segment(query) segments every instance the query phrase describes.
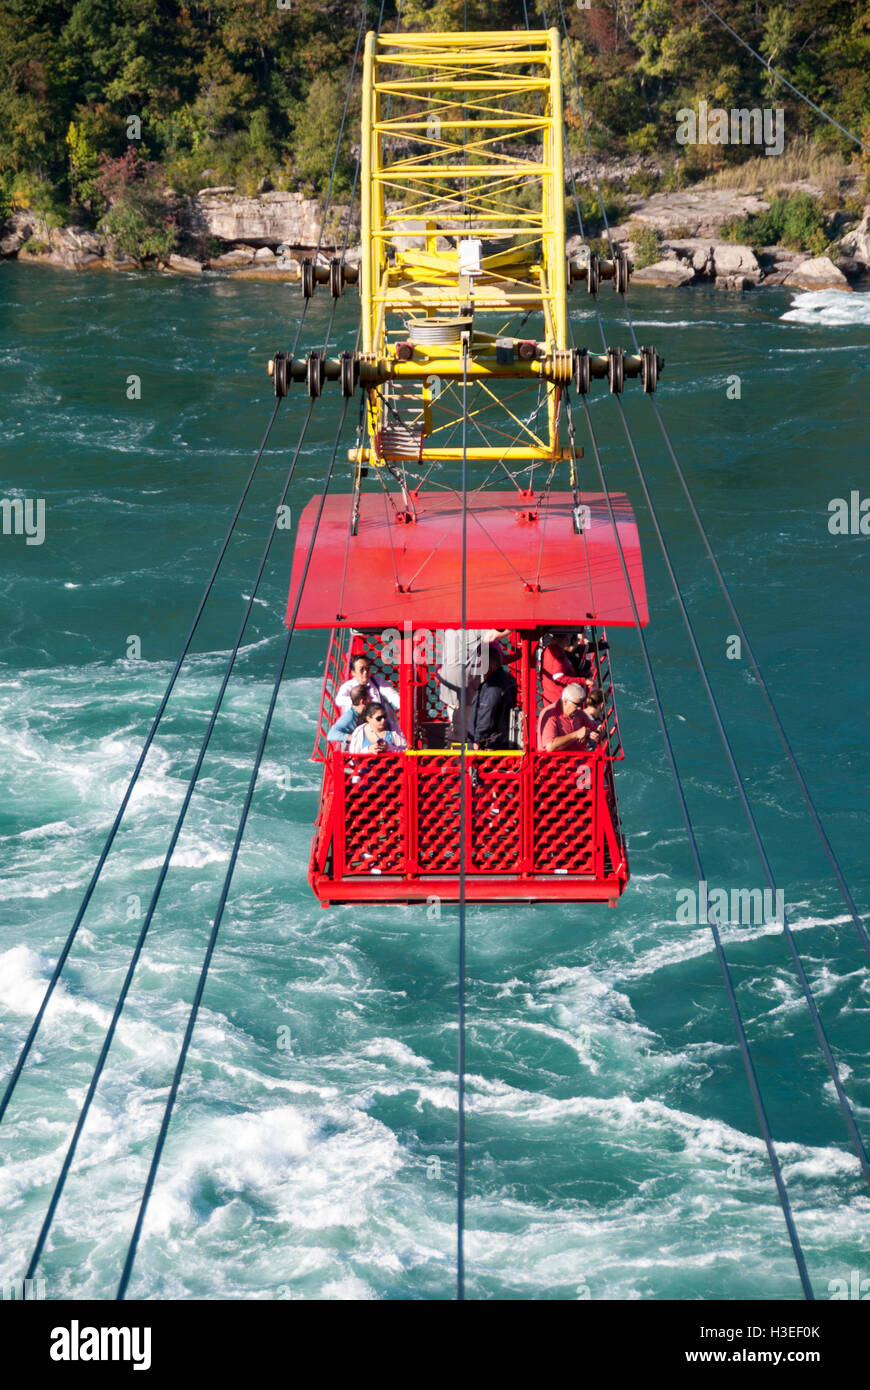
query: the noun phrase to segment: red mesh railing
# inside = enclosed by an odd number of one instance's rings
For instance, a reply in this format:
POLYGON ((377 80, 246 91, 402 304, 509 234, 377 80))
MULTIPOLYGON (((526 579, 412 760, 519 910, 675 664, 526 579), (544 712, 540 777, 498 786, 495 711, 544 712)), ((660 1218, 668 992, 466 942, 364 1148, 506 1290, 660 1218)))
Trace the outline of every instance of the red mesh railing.
POLYGON ((406 857, 404 828, 406 819, 405 761, 400 754, 379 754, 337 755, 344 783, 344 873, 394 873, 403 871, 406 857))
POLYGON ((460 761, 457 757, 443 756, 416 759, 417 817, 417 861, 420 873, 458 872, 460 861, 460 761))
MULTIPOLYGON (((622 757, 607 651, 602 650, 598 672, 605 698, 609 744, 594 754, 528 752, 497 757, 466 752, 464 788, 461 782, 461 759, 454 753, 435 753, 443 708, 437 695, 437 661, 406 668, 385 657, 382 633, 333 632, 327 657, 315 756, 326 764, 311 871, 333 881, 354 876, 385 875, 412 880, 460 873, 461 794, 465 796, 466 824, 465 867, 470 875, 571 875, 624 882, 627 870, 613 782, 612 758, 622 757), (337 714, 335 694, 347 677, 348 657, 364 650, 374 673, 401 693, 404 725, 410 730, 410 709, 414 708, 413 737, 421 753, 349 754, 325 742, 326 731, 337 714)), ((539 686, 525 656, 517 673, 520 699, 527 690, 530 699, 539 686)))
MULTIPOLYGON (((597 810, 610 821, 607 792, 603 780, 604 756, 590 758, 559 753, 500 759, 466 758, 467 870, 474 873, 563 872, 601 875, 603 844, 596 844, 597 810), (530 843, 524 846, 524 810, 531 815, 530 843)), ((341 781, 340 795, 330 795, 330 812, 334 812, 333 829, 343 842, 344 873, 457 873, 460 865, 460 758, 448 756, 412 760, 400 754, 336 754, 328 773, 341 781)))
POLYGON ((534 870, 541 872, 554 872, 559 869, 577 873, 595 874, 595 808, 596 792, 595 759, 588 760, 573 754, 551 753, 534 755, 533 817, 534 870))
POLYGON ((510 758, 475 761, 472 765, 470 868, 474 871, 518 872, 521 868, 523 784, 527 759, 510 758))

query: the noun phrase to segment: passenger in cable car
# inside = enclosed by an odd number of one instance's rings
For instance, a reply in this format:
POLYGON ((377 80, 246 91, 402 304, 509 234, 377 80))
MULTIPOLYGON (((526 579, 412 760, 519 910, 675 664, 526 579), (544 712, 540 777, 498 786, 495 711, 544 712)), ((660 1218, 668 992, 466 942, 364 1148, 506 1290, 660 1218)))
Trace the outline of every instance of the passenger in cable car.
POLYGON ((585 698, 582 711, 583 717, 589 731, 588 741, 594 746, 599 746, 606 736, 605 723, 605 708, 603 694, 589 691, 585 698))
POLYGON ((391 711, 399 709, 400 703, 399 695, 394 689, 372 673, 368 657, 361 653, 353 657, 350 664, 351 677, 342 684, 335 697, 339 708, 343 713, 351 707, 351 697, 353 688, 361 684, 366 687, 369 702, 379 702, 384 706, 387 726, 395 732, 397 728, 397 722, 391 711))
POLYGON ((540 720, 540 744, 546 752, 568 751, 587 751, 598 741, 583 710, 586 693, 579 684, 573 683, 566 686, 560 700, 543 710, 540 720))
POLYGON ((585 649, 580 656, 576 644, 578 633, 568 630, 546 635, 541 639, 543 644, 540 669, 542 692, 545 703, 549 704, 558 701, 569 684, 584 683, 591 669, 591 662, 584 671, 585 649))
POLYGON ((365 707, 363 721, 352 733, 348 747, 349 753, 379 753, 390 750, 399 751, 406 749, 406 740, 402 734, 387 727, 387 718, 385 706, 381 702, 371 701, 365 707))
POLYGON ((517 705, 517 685, 515 679, 504 669, 498 645, 492 645, 489 652, 489 662, 487 674, 474 699, 469 716, 469 738, 475 750, 505 748, 509 743, 510 713, 517 705))
POLYGON ((350 706, 344 710, 330 728, 327 734, 327 741, 345 743, 364 718, 364 711, 369 699, 369 695, 367 685, 354 685, 350 693, 350 706))
POLYGON ((601 637, 596 640, 594 628, 590 628, 588 632, 592 635, 587 637, 585 629, 581 629, 574 635, 574 639, 568 650, 572 660, 582 674, 594 674, 596 652, 608 651, 609 643, 601 637))
POLYGON ((470 709, 479 688, 486 675, 488 666, 487 650, 491 645, 504 640, 510 635, 510 629, 471 630, 447 629, 444 633, 441 665, 438 674, 440 683, 439 698, 447 709, 450 739, 457 740, 461 738, 460 717, 463 670, 465 674, 466 709, 470 709))

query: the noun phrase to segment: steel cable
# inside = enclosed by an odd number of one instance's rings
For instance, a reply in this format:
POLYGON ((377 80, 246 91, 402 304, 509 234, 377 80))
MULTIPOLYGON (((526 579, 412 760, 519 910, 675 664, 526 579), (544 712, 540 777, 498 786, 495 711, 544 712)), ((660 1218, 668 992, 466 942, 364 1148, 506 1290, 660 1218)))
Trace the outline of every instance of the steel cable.
MULTIPOLYGON (((712 906, 708 905, 707 916, 755 1109, 774 1179, 790 1242, 805 1297, 811 1301, 814 1297, 779 1160, 777 1155, 736 995, 722 944, 718 922, 712 906)), ((685 796, 646 642, 640 620, 594 430, 587 400, 582 397, 589 435, 616 542, 626 590, 629 597, 643 657, 667 756, 699 882, 705 880, 700 851, 685 796)), ((571 412, 570 396, 567 409, 571 412)))
MULTIPOLYGON (((733 752, 696 638, 628 423, 620 398, 614 395, 623 427, 699 672, 738 795, 771 892, 776 895, 776 886, 772 870, 733 752)), ((870 1186, 870 1162, 850 1104, 811 989, 787 916, 783 911, 781 925, 810 1014, 813 1027, 838 1099, 850 1138, 866 1181, 870 1186)), ((721 573, 673 449, 668 439, 671 455, 696 521, 736 622, 745 636, 721 573)), ((769 707, 789 755, 791 750, 769 693, 763 685, 769 707)), ((596 295, 595 310, 603 344, 606 348, 606 339, 596 295)), ((811 798, 792 754, 791 761, 810 805, 811 798)), ((582 233, 582 222, 572 169, 571 173, 576 210, 582 233)), ((636 349, 638 344, 627 303, 625 307, 636 349)), ((862 941, 866 945, 866 933, 853 911, 862 941)), ((667 435, 656 404, 652 402, 663 433, 667 435)), ((566 39, 567 31, 561 0, 558 0, 566 39)), ((839 867, 831 848, 829 857, 838 871, 839 867)), ((830 846, 819 821, 823 844, 830 846)), ((582 102, 578 87, 578 99, 582 102)))
MULTIPOLYGON (((752 670, 823 849, 866 954, 870 960, 870 939, 833 847, 823 825, 805 777, 798 763, 736 606, 711 544, 657 403, 650 393, 649 399, 661 433, 721 590, 746 652, 752 670)), ((592 155, 591 139, 565 16, 561 0, 557 0, 588 149, 592 155)), ((623 295, 623 307, 635 350, 639 350, 639 344, 627 299, 623 295)), ((596 177, 599 202, 609 245, 613 253, 613 244, 599 181, 596 177)), ((573 168, 569 167, 581 236, 583 232, 573 168)), ((606 340, 596 298, 595 309, 604 345, 606 340)), ((708 4, 702 0, 708 9, 719 18, 708 4)), ((541 0, 545 21, 544 0, 541 0)))
POLYGON ((192 642, 264 451, 281 403, 280 397, 276 402, 258 453, 249 474, 195 615, 132 774, 78 911, 55 966, 38 1010, 9 1079, 0 1104, 0 1124, 3 1119, 55 988, 60 978, 121 823, 174 688, 183 663, 192 642))
MULTIPOLYGON (((708 905, 707 917, 752 1098, 775 1184, 792 1251, 805 1297, 811 1301, 814 1297, 778 1156, 776 1151, 720 934, 719 925, 712 907, 708 905)), ((591 417, 587 399, 583 395, 582 400, 587 426, 617 548, 625 585, 629 598, 666 752, 699 882, 705 878, 698 844, 685 796, 646 642, 641 625, 591 417)), ((571 173, 575 204, 581 236, 585 239, 573 171, 571 173)), ((566 398, 570 431, 573 437, 573 415, 569 391, 566 398)), ((596 296, 595 311, 602 334, 603 326, 596 296)), ((547 23, 544 0, 541 0, 542 15, 547 23)))
POLYGON ((331 480, 349 401, 345 398, 325 483, 321 496, 282 653, 230 857, 178 1059, 132 1236, 129 1245, 116 1297, 123 1301, 129 1283, 147 1210, 163 1151, 216 944, 268 737, 287 661, 314 548, 331 480))
MULTIPOLYGON (((234 648, 233 648, 175 827, 28 1269, 37 1268, 126 999, 248 622, 277 526, 311 417, 314 399, 311 400, 234 648)), ((192 639, 258 465, 282 399, 276 401, 268 429, 250 474, 198 611, 85 897, 3 1098, 0 1121, 5 1113, 55 986, 60 976, 192 639)), ((319 248, 326 216, 359 48, 358 37, 318 245, 319 248)), ((334 299, 323 350, 326 351, 331 336, 338 301, 334 299)), ((294 352, 300 335, 305 316, 304 308, 295 334, 294 352)), ((349 208, 344 243, 346 245, 352 216, 353 201, 349 208)), ((364 5, 360 24, 360 37, 366 20, 367 2, 364 5)))

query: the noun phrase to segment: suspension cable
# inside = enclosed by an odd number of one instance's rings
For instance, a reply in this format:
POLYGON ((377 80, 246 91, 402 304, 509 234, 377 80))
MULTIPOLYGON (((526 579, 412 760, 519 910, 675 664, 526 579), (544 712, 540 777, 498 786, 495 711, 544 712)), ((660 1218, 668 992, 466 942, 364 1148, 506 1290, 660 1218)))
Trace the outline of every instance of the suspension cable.
POLYGON ((229 861, 177 1063, 135 1224, 128 1248, 116 1298, 123 1301, 129 1283, 148 1206, 162 1155, 199 1011, 252 802, 257 781, 283 678, 317 536, 332 476, 350 399, 345 398, 325 483, 323 488, 277 673, 274 683, 229 861))
MULTIPOLYGON (((708 904, 707 916, 757 1117, 765 1145, 795 1261, 805 1298, 811 1301, 814 1297, 792 1212, 790 1201, 772 1136, 742 1018, 721 939, 718 920, 712 906, 708 904)), ((687 804, 662 705, 625 560, 622 544, 600 455, 587 399, 583 395, 582 400, 591 442, 618 552, 624 581, 629 598, 666 752, 699 882, 705 879, 700 850, 687 804)), ((585 239, 574 177, 571 169, 573 191, 581 237, 585 239)), ((570 436, 574 433, 570 392, 566 392, 570 436)), ((603 325, 596 295, 595 310, 604 342, 603 325)), ((547 24, 545 1, 541 0, 542 16, 547 24)), ((599 199, 606 225, 606 217, 599 187, 599 199)), ((563 29, 567 32, 562 11, 563 29)))
MULTIPOLYGON (((619 395, 614 395, 622 423, 685 627, 741 805, 772 893, 776 895, 776 886, 772 870, 734 755, 695 635, 664 537, 619 395)), ((870 1162, 849 1101, 844 1089, 840 1072, 829 1043, 787 916, 783 910, 781 925, 809 1011, 814 1030, 834 1087, 850 1138, 866 1181, 870 1184, 870 1162)), ((595 310, 602 342, 606 347, 606 338, 596 295, 595 310)), ((572 169, 572 182, 578 219, 580 212, 572 169)), ((713 554, 708 542, 708 553, 713 554)))
POLYGON ((864 150, 870 152, 870 146, 829 115, 772 66, 771 62, 765 59, 740 36, 713 8, 706 0, 699 0, 704 7, 733 38, 744 48, 768 71, 825 120, 835 127, 864 150))
MULTIPOLYGON (((249 619, 277 526, 279 512, 276 510, 251 593, 247 601, 241 625, 223 677, 168 846, 99 1055, 98 1059, 67 1150, 25 1277, 33 1279, 76 1151, 129 991, 132 981, 163 887, 177 842, 180 836, 191 800, 249 619)), ((279 507, 283 506, 312 414, 313 404, 311 399, 303 427, 285 483, 279 507)))
MULTIPOLYGON (((197 629, 266 446, 282 400, 278 396, 265 433, 192 622, 102 850, 69 933, 57 961, 46 990, 0 1101, 0 1124, 3 1119, 36 1037, 55 988, 60 978, 134 790, 197 629)), ((333 187, 337 161, 363 29, 367 13, 368 0, 364 0, 362 19, 349 78, 339 136, 316 246, 320 247, 333 187)), ((347 247, 360 163, 358 154, 342 250, 342 255, 347 247)), ((295 355, 309 302, 305 300, 298 322, 292 350, 295 355)), ((334 299, 324 349, 328 346, 337 307, 334 299)), ((381 0, 379 27, 383 14, 385 0, 381 0)))
POLYGON ((312 415, 314 402, 311 398, 303 426, 276 510, 251 592, 248 598, 241 625, 227 665, 173 831, 110 1023, 44 1220, 28 1268, 27 1278, 33 1277, 53 1221, 89 1110, 101 1076, 148 932, 153 918, 211 738, 260 584, 277 527, 277 522, 292 480, 312 415))
MULTIPOLYGON (((326 225, 327 214, 331 201, 340 151, 361 42, 367 17, 368 0, 363 0, 361 19, 346 89, 344 104, 328 186, 321 216, 318 237, 313 258, 315 265, 318 258, 326 225)), ((361 151, 357 157, 344 243, 342 249, 342 258, 346 249, 361 160, 361 151)), ((291 355, 295 355, 308 309, 310 299, 306 298, 303 302, 302 312, 299 318, 292 348, 291 355)), ((382 19, 385 0, 381 0, 378 28, 382 19)))
POLYGON ((248 476, 181 651, 176 662, 132 774, 73 923, 59 956, 40 1005, 11 1074, 0 1104, 0 1124, 4 1117, 55 988, 60 978, 123 818, 190 647, 265 449, 281 403, 278 397, 255 459, 248 476))
MULTIPOLYGON (((825 854, 866 954, 870 960, 870 939, 833 847, 823 825, 808 785, 796 758, 730 591, 711 544, 657 403, 649 393, 650 403, 704 546, 729 610, 745 648, 750 665, 825 854)), ((561 0, 557 0, 572 68, 588 149, 592 153, 589 129, 561 0)), ((635 350, 639 352, 639 343, 627 299, 623 296, 623 307, 635 350)), ((599 182, 596 177, 600 205, 611 251, 613 244, 599 182)), ((583 228, 573 169, 569 166, 577 216, 582 237, 583 228)), ((606 348, 606 338, 596 295, 595 311, 603 344, 606 348)), ((620 404, 621 419, 632 450, 633 446, 624 413, 620 404)))
POLYGON ((464 1301, 465 1143, 465 1097, 466 1013, 465 983, 466 961, 466 797, 468 645, 467 622, 467 386, 468 344, 464 341, 462 395, 463 406, 461 486, 462 508, 461 541, 461 658, 459 791, 460 801, 460 843, 458 921, 458 1031, 457 1064, 457 1301, 464 1301))
MULTIPOLYGON (((735 991, 720 935, 720 924, 712 905, 708 904, 707 916, 756 1113, 769 1160, 805 1298, 811 1301, 814 1297, 804 1256, 794 1221, 789 1198, 771 1132, 735 991)), ((587 400, 581 397, 592 447, 617 546, 626 591, 629 597, 642 654, 683 819, 699 883, 705 879, 699 846, 687 804, 662 705, 625 560, 622 543, 607 484, 587 400)), ((568 411, 571 412, 570 394, 568 398, 568 411)))
POLYGON ((650 399, 666 445, 715 574, 747 655, 754 676, 758 684, 826 856, 857 931, 866 954, 870 959, 870 940, 853 896, 846 882, 837 856, 821 821, 816 805, 775 706, 768 685, 761 671, 751 644, 711 544, 656 402, 650 399))
MULTIPOLYGON (((93 1075, 70 1142, 29 1266, 28 1278, 32 1278, 40 1258, 53 1221, 89 1110, 101 1076, 166 877, 174 850, 181 831, 253 606, 277 527, 278 519, 289 489, 311 418, 314 402, 311 398, 305 419, 269 534, 243 618, 184 797, 167 851, 134 950, 93 1075)), ((334 299, 323 350, 327 350, 337 308, 338 301, 334 299)), ((304 317, 303 313, 296 336, 297 344, 304 317)), ((348 231, 352 214, 352 204, 348 211, 348 231)), ((346 411, 346 406, 342 416, 342 427, 346 411)))
MULTIPOLYGON (((775 896, 776 886, 771 866, 746 792, 697 641, 648 486, 628 425, 622 405, 617 395, 617 403, 640 482, 689 640, 726 756, 730 771, 771 891, 775 896)), ((832 1053, 787 915, 783 909, 781 924, 810 1013, 814 1029, 834 1086, 850 1137, 866 1180, 870 1186, 870 1163, 849 1102, 844 1090, 839 1069, 832 1053)))
MULTIPOLYGON (((337 431, 330 463, 311 537, 297 596, 272 693, 234 843, 169 1096, 165 1110, 117 1294, 119 1300, 123 1299, 131 1275, 145 1216, 162 1154, 199 1010, 256 784, 289 653, 291 643, 345 421, 349 402, 346 397, 337 431)), ((347 111, 352 81, 367 13, 367 0, 364 0, 363 10, 345 103, 318 245, 319 249, 347 111)), ((360 166, 358 154, 342 250, 343 256, 347 245, 360 166)), ((313 406, 312 400, 282 498, 286 495, 313 406)), ((337 308, 337 299, 334 299, 323 350, 327 349, 337 308)), ((252 595, 256 593, 275 529, 274 523, 252 595)), ((378 20, 379 30, 385 6, 382 0, 378 20)), ((359 435, 364 413, 364 401, 361 401, 359 435)), ((304 316, 304 311, 296 337, 297 344, 304 316)), ((360 330, 355 344, 358 349, 360 330)))

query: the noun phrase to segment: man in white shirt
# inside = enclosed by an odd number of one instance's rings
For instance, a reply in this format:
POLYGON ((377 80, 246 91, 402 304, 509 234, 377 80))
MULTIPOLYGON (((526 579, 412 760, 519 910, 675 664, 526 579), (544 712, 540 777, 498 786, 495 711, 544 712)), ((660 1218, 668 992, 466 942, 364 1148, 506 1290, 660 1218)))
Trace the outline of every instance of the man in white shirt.
POLYGON ((394 712, 399 710, 400 702, 398 693, 372 673, 368 657, 363 654, 359 654, 351 660, 351 678, 344 682, 337 692, 336 699, 340 712, 344 712, 351 707, 351 695, 354 688, 359 685, 367 687, 369 701, 384 703, 390 728, 394 730, 398 730, 398 721, 394 712))

